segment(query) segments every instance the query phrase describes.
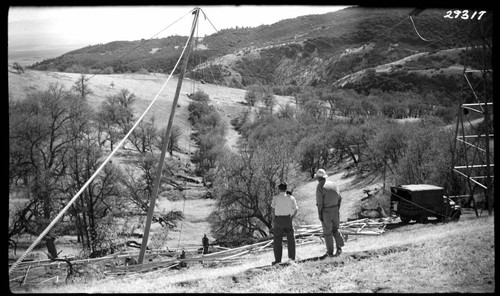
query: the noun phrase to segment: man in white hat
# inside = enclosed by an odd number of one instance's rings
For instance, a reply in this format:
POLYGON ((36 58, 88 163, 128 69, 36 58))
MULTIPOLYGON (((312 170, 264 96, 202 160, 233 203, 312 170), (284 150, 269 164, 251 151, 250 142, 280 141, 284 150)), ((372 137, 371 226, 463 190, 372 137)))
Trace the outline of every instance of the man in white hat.
POLYGON ((315 175, 315 178, 319 181, 316 190, 316 204, 318 208, 319 221, 321 221, 327 250, 325 257, 340 256, 344 242, 339 231, 340 218, 339 211, 342 199, 338 187, 331 181, 325 180, 328 176, 324 169, 319 169, 315 175), (334 256, 334 250, 333 239, 335 239, 337 250, 336 254, 334 256))

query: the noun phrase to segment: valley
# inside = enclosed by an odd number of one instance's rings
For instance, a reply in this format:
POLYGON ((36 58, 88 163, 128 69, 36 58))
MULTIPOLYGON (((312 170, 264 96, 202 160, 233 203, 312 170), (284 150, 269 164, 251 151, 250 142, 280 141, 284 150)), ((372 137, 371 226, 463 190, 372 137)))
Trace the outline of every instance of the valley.
MULTIPOLYGON (((228 29, 197 39, 176 107, 173 101, 178 82, 177 75, 168 76, 187 37, 181 36, 91 45, 45 60, 49 53, 28 57, 20 55, 9 56, 8 79, 10 148, 9 185, 9 264, 19 259, 43 229, 116 146, 132 125, 143 115, 142 124, 106 164, 101 174, 46 238, 37 244, 25 259, 37 261, 49 258, 53 241, 59 258, 87 259, 78 282, 66 283, 49 267, 44 267, 9 280, 12 293, 382 293, 490 293, 495 291, 494 213, 463 207, 461 220, 448 223, 437 220, 404 223, 390 209, 390 187, 399 184, 434 184, 443 187, 446 195, 457 195, 475 189, 475 197, 483 206, 487 192, 469 186, 448 169, 468 156, 466 148, 456 148, 459 117, 470 125, 463 131, 474 133, 484 128, 493 130, 493 117, 457 112, 459 104, 474 102, 479 97, 492 101, 491 46, 473 47, 474 41, 490 41, 475 28, 465 34, 465 21, 443 19, 442 9, 427 9, 418 19, 419 32, 436 37, 434 42, 421 42, 407 19, 408 10, 352 7, 331 13, 281 21, 269 26, 228 29), (312 235, 307 243, 297 245, 297 261, 284 266, 270 266, 274 258, 272 244, 228 261, 188 261, 188 266, 104 275, 102 268, 129 269, 118 255, 137 251, 145 230, 147 200, 150 195, 162 139, 159 131, 167 126, 171 110, 175 110, 176 147, 167 154, 147 247, 160 251, 153 260, 160 264, 169 257, 161 252, 197 256, 205 233, 215 249, 245 245, 272 235, 270 196, 276 193, 276 183, 286 181, 299 206, 293 227, 320 226, 316 204, 316 180, 312 177, 317 168, 324 168, 343 196, 340 218, 342 223, 359 219, 361 212, 382 208, 395 221, 380 234, 350 234, 341 256, 324 260, 308 260, 324 254, 325 244, 321 235, 312 235), (89 259, 110 252, 115 257, 99 266, 89 259), (72 96, 63 95, 75 87, 82 87, 72 96), (472 96, 469 85, 480 86, 484 82, 472 96), (472 70, 464 82, 464 70, 472 70), (85 87, 77 82, 86 77, 85 87)), ((494 142, 476 143, 491 153, 473 160, 494 162, 494 142)), ((485 27, 493 20, 484 18, 485 27)))

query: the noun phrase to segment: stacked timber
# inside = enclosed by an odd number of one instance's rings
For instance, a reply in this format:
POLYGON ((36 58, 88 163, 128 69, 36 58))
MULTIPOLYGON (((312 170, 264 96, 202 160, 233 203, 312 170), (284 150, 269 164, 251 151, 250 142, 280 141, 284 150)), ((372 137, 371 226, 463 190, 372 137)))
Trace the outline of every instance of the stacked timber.
MULTIPOLYGON (((367 218, 361 219, 345 222, 340 223, 339 227, 339 231, 344 235, 379 235, 385 232, 386 225, 394 223, 394 217, 387 217, 385 218, 374 218, 376 219, 367 218)), ((314 225, 302 225, 296 227, 295 235, 299 237, 307 235, 310 236, 322 236, 322 224, 316 224, 314 225)))
MULTIPOLYGON (((256 243, 246 245, 235 248, 212 247, 218 251, 208 254, 199 254, 197 249, 183 249, 188 254, 182 259, 179 251, 161 250, 147 250, 145 257, 146 261, 141 264, 122 265, 120 263, 128 258, 137 258, 139 254, 138 251, 113 254, 105 257, 84 259, 68 258, 72 265, 79 264, 113 261, 119 264, 112 264, 112 268, 105 270, 104 274, 110 276, 117 276, 130 275, 158 270, 163 270, 173 268, 181 268, 187 264, 184 263, 231 263, 250 258, 249 255, 255 254, 272 248, 273 240, 273 235, 258 239, 256 243)), ((344 237, 348 235, 379 235, 384 233, 387 225, 395 223, 393 217, 387 217, 383 218, 367 218, 344 222, 340 223, 339 230, 344 237)), ((301 225, 295 227, 295 238, 297 246, 312 243, 317 243, 317 239, 323 236, 321 223, 312 225, 301 225)), ((22 262, 19 266, 19 270, 22 274, 13 277, 12 281, 18 280, 19 277, 24 283, 31 268, 43 267, 56 267, 65 266, 67 262, 55 262, 49 259, 29 262, 22 262)))

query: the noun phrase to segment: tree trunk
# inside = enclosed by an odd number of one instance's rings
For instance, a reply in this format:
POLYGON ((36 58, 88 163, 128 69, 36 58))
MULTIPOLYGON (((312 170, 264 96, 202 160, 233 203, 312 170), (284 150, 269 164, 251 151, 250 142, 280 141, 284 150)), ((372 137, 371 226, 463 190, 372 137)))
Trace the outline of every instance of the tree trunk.
MULTIPOLYGON (((82 233, 82 244, 83 248, 89 250, 89 252, 91 248, 90 243, 89 231, 85 212, 83 210, 82 214, 81 223, 80 229, 82 233)), ((81 197, 80 195, 81 209, 85 209, 84 200, 84 195, 82 195, 81 197)))
POLYGON ((48 251, 49 257, 49 259, 54 259, 58 257, 58 255, 56 247, 54 241, 55 241, 55 237, 47 235, 45 239, 46 241, 46 246, 48 251))
POLYGON ((355 154, 350 150, 352 149, 348 148, 349 152, 349 155, 350 153, 352 159, 353 159, 355 165, 359 164, 358 163, 357 158, 356 160, 355 154))
POLYGON ((82 228, 81 224, 80 217, 76 208, 73 204, 72 207, 75 213, 75 226, 77 234, 77 243, 83 242, 83 235, 82 228))
MULTIPOLYGON (((39 193, 42 198, 43 202, 43 217, 48 221, 52 220, 51 219, 51 206, 50 197, 45 190, 47 188, 43 187, 43 192, 39 193)), ((48 235, 45 237, 47 250, 50 256, 54 257, 52 258, 57 258, 57 251, 54 243, 55 237, 48 235)), ((48 184, 44 184, 45 187, 48 184)), ((42 182, 45 181, 44 179, 42 182)))

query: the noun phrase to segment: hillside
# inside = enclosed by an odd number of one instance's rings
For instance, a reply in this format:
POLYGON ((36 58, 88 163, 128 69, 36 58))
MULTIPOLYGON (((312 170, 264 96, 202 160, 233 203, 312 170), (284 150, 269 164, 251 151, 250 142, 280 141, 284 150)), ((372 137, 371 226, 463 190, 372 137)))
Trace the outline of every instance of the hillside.
MULTIPOLYGON (((35 288, 16 288, 16 292, 59 293, 84 292, 88 293, 103 292, 150 292, 154 293, 173 292, 319 292, 327 291, 346 292, 489 292, 494 290, 494 282, 493 217, 477 219, 471 211, 465 213, 460 222, 447 224, 414 224, 387 230, 383 235, 372 237, 350 237, 346 244, 344 257, 318 262, 306 262, 278 270, 255 269, 269 264, 273 257, 271 250, 248 256, 234 263, 211 266, 192 264, 185 270, 138 274, 133 277, 106 278, 84 285, 39 285, 35 288), (477 252, 472 256, 469 251, 471 246, 477 252), (290 285, 290 278, 294 278, 295 284, 290 285)), ((179 227, 169 232, 165 239, 171 249, 185 248, 192 250, 199 248, 202 233, 209 233, 210 227, 206 220, 214 201, 193 197, 184 201, 172 201, 160 195, 158 207, 162 209, 177 209, 183 211, 186 218, 179 227)), ((89 81, 94 93, 89 99, 94 106, 121 88, 127 88, 139 97, 135 111, 138 116, 147 106, 166 79, 166 75, 156 74, 114 74, 110 75, 97 75, 89 81), (112 81, 115 88, 109 87, 112 81)), ((191 93, 195 89, 201 89, 210 95, 211 101, 229 120, 248 107, 238 103, 243 100, 244 91, 210 84, 190 84, 187 80, 183 85, 175 122, 183 127, 183 153, 175 154, 186 161, 190 147, 186 105, 189 100, 186 94, 191 93)), ((341 221, 355 218, 360 206, 374 208, 374 204, 361 202, 365 189, 384 195, 380 189, 383 184, 376 175, 360 177, 351 175, 341 167, 328 168, 329 178, 339 185, 344 197, 341 213, 341 221)), ((51 83, 59 83, 69 88, 81 74, 27 70, 23 75, 9 70, 9 98, 16 100, 23 99, 27 91, 43 90, 51 83)), ((294 190, 300 209, 296 224, 318 224, 314 196, 316 181, 303 178, 294 190)), ((171 102, 176 80, 172 79, 164 90, 166 95, 161 97, 154 109, 159 125, 166 123, 171 102)), ((298 260, 324 253, 324 243, 318 239, 317 243, 297 247, 298 260)), ((77 251, 75 239, 61 237, 56 241, 62 257, 74 255, 77 251)), ((236 143, 238 136, 234 131, 228 134, 229 145, 236 143)), ((45 258, 43 245, 32 251, 40 258, 45 258)), ((277 100, 282 104, 289 102, 290 98, 277 96, 277 100)), ((152 233, 161 232, 161 226, 153 224, 152 233)), ((121 154, 115 158, 118 162, 122 161, 126 154, 121 154)), ((19 255, 27 245, 23 245, 17 250, 19 255)))
MULTIPOLYGON (((239 136, 229 122, 250 107, 242 104, 245 91, 239 89, 222 87, 217 85, 196 83, 186 78, 182 86, 173 124, 180 127, 181 135, 179 142, 180 152, 174 152, 174 158, 178 158, 183 167, 191 163, 191 156, 197 147, 191 138, 192 128, 188 118, 189 114, 187 107, 190 101, 187 95, 199 90, 207 93, 210 97, 210 104, 215 107, 227 124, 226 145, 232 148, 236 147, 239 136)), ((122 89, 126 89, 138 96, 134 106, 135 119, 141 116, 161 89, 169 76, 160 74, 113 74, 111 75, 96 75, 89 80, 89 85, 94 94, 88 97, 89 104, 95 108, 105 100, 107 96, 114 95, 122 89)), ((209 224, 203 217, 208 216, 213 200, 199 199, 206 192, 206 188, 197 184, 187 183, 182 179, 177 180, 186 187, 185 194, 188 200, 185 205, 181 200, 174 201, 168 200, 166 196, 160 196, 158 211, 165 210, 185 210, 187 223, 183 224, 184 231, 192 235, 183 235, 180 241, 180 229, 176 229, 168 238, 174 246, 181 245, 186 247, 197 246, 200 237, 210 232, 209 224)), ((30 92, 44 91, 52 84, 57 84, 69 90, 82 74, 57 72, 27 70, 22 74, 17 74, 13 69, 9 69, 8 76, 9 98, 13 100, 23 100, 30 92)), ((177 85, 177 78, 173 76, 163 89, 154 105, 146 115, 144 120, 149 120, 153 115, 159 128, 166 127, 168 121, 173 99, 177 85)), ((127 144, 115 154, 112 160, 119 163, 127 160, 131 152, 131 147, 127 144)), ((280 104, 276 108, 291 102, 291 97, 275 96, 276 101, 280 104)), ((199 179, 193 172, 185 172, 190 178, 199 179)), ((103 153, 107 156, 112 151, 108 149, 103 153)), ((161 227, 154 223, 154 228, 161 227)), ((38 253, 45 257, 42 251, 38 253)))
MULTIPOLYGON (((175 116, 174 122, 181 127, 182 134, 180 146, 184 153, 188 153, 193 144, 190 138, 191 127, 188 118, 187 106, 190 101, 187 95, 201 90, 210 96, 211 102, 227 123, 229 128, 227 138, 228 145, 233 148, 238 138, 237 134, 229 123, 231 119, 235 118, 244 110, 249 108, 244 103, 245 90, 223 87, 219 85, 205 84, 186 79, 183 83, 175 116)), ((88 99, 91 106, 96 107, 109 96, 115 94, 122 89, 127 89, 138 97, 134 107, 134 111, 137 118, 142 114, 160 91, 163 85, 167 81, 168 75, 156 73, 152 74, 125 74, 95 75, 89 81, 89 86, 95 93, 88 99)), ((14 70, 10 67, 8 79, 9 97, 15 100, 24 99, 29 92, 45 90, 51 84, 58 84, 69 90, 82 74, 75 73, 56 72, 46 71, 32 71, 28 70, 22 75, 16 74, 14 70)), ((145 121, 154 116, 159 127, 166 127, 178 81, 174 75, 161 92, 159 98, 145 118, 145 121)), ((291 97, 277 95, 275 98, 277 103, 276 108, 293 102, 291 97)))
MULTIPOLYGON (((467 47, 466 39, 470 42, 479 41, 481 37, 474 27, 468 32, 463 21, 443 18, 447 9, 426 9, 414 18, 419 34, 433 37, 431 42, 422 40, 407 16, 412 9, 400 8, 352 7, 321 15, 310 15, 281 21, 271 25, 264 25, 253 28, 242 28, 226 29, 202 38, 198 37, 195 42, 194 58, 190 60, 188 76, 194 79, 240 88, 254 84, 275 85, 322 86, 338 86, 340 80, 349 75, 396 62, 416 54, 441 52, 430 59, 415 59, 409 70, 432 69, 445 72, 451 66, 463 67, 466 63, 473 68, 478 65, 472 60, 465 60, 463 54, 448 53, 444 50, 467 47)), ((153 72, 170 73, 188 37, 172 36, 166 38, 135 41, 118 41, 85 47, 33 65, 32 69, 83 73, 100 71, 104 73, 153 72)), ((486 27, 491 23, 488 18, 483 21, 486 27)), ((442 77, 436 75, 437 85, 442 77)), ((416 70, 413 74, 421 75, 416 70)), ((349 87, 342 83, 343 88, 349 87)), ((431 90, 439 87, 433 86, 431 90)))
MULTIPOLYGON (((226 136, 227 146, 236 147, 239 135, 229 123, 230 120, 236 117, 249 107, 242 104, 245 91, 238 89, 222 87, 218 85, 194 83, 187 79, 183 84, 173 123, 181 128, 180 152, 173 155, 179 157, 183 163, 190 163, 190 155, 195 149, 195 145, 189 136, 193 129, 188 120, 187 106, 190 100, 186 95, 200 89, 210 95, 211 103, 226 120, 229 128, 226 136)), ((161 74, 114 74, 110 75, 96 75, 89 80, 89 84, 94 93, 88 99, 91 105, 95 108, 109 96, 117 93, 120 89, 125 88, 137 95, 137 100, 134 106, 136 119, 142 114, 157 94, 168 77, 161 74), (114 87, 109 86, 113 81, 114 87)), ((9 70, 9 98, 16 100, 22 100, 31 92, 44 90, 51 84, 58 84, 68 89, 77 81, 81 74, 43 71, 27 70, 21 75, 9 70)), ((381 187, 379 180, 366 180, 351 187, 349 183, 355 181, 354 177, 343 178, 344 172, 333 172, 331 179, 339 183, 346 196, 345 209, 341 217, 344 221, 356 213, 355 201, 364 196, 362 189, 381 187)), ((166 85, 159 98, 144 120, 154 116, 156 124, 160 127, 166 127, 174 94, 177 84, 177 80, 174 76, 166 85)), ((303 185, 296 188, 295 192, 301 211, 298 218, 305 224, 316 222, 314 194, 315 181, 306 181, 303 185)), ((172 202, 165 199, 160 202, 160 208, 169 208, 180 209, 184 206, 181 201, 172 202)), ((185 205, 186 213, 197 208, 200 202, 210 206, 214 201, 190 201, 185 205)), ((280 104, 275 106, 276 109, 293 102, 291 97, 275 96, 276 101, 280 104)), ((198 237, 204 232, 209 232, 208 224, 203 222, 203 227, 192 227, 197 234, 192 237, 198 237)), ((123 149, 115 156, 115 160, 120 161, 127 157, 127 150, 123 149)), ((189 237, 184 237, 185 243, 198 245, 198 239, 189 237)), ((202 221, 199 217, 193 217, 193 220, 202 221)), ((195 189, 192 199, 198 195, 195 189)), ((176 242, 175 238, 171 239, 176 242)))
MULTIPOLYGON (((258 229, 244 220, 216 220, 227 213, 244 214, 247 205, 239 199, 247 194, 268 200, 279 178, 291 184, 300 209, 294 226, 319 224, 315 203, 316 182, 309 173, 324 165, 330 179, 339 186, 343 199, 340 217, 341 222, 357 219, 361 208, 389 207, 389 188, 404 171, 389 167, 391 174, 386 174, 387 154, 376 154, 392 143, 419 149, 395 151, 407 157, 400 167, 421 161, 422 175, 429 173, 429 181, 446 181, 441 172, 449 169, 445 137, 433 131, 455 126, 457 103, 475 99, 463 93, 463 68, 482 69, 491 63, 491 54, 486 56, 485 64, 480 64, 480 54, 468 52, 463 42, 466 21, 443 19, 444 9, 428 9, 414 18, 420 33, 435 40, 428 43, 419 38, 407 17, 408 9, 355 7, 332 13, 300 17, 268 26, 228 29, 197 40, 177 105, 173 107, 173 98, 178 82, 175 76, 165 83, 187 37, 177 36, 154 40, 118 41, 82 48, 20 70, 8 65, 9 101, 22 101, 34 92, 47 90, 50 85, 59 85, 68 90, 85 74, 92 93, 86 97, 89 106, 96 109, 111 96, 126 89, 135 95, 132 110, 135 121, 158 95, 157 101, 143 120, 155 119, 155 127, 166 127, 172 107, 176 110, 174 124, 180 128, 179 150, 168 156, 169 177, 180 186, 170 186, 158 196, 155 213, 173 211, 182 214, 172 228, 154 222, 148 247, 177 252, 185 248, 191 256, 199 250, 203 233, 223 248, 255 240, 258 229), (210 105, 198 113, 212 116, 206 121, 218 128, 226 125, 227 133, 219 135, 192 120, 193 94, 198 91, 208 94, 210 105), (196 140, 197 133, 218 144, 223 143, 230 149, 240 149, 241 162, 223 149, 196 163, 201 141, 196 140), (248 176, 263 179, 267 182, 235 187, 225 186, 248 176), (254 107, 246 96, 262 86, 266 90, 254 107), (262 174, 259 169, 272 171, 275 159, 282 161, 281 176, 262 174), (243 207, 216 207, 215 203, 229 196, 243 207), (228 175, 213 177, 215 164, 204 172, 200 163, 207 159, 217 164, 217 173, 228 175), (291 152, 285 159, 271 149, 259 149, 265 146, 291 152), (238 145, 243 136, 256 150, 238 145), (311 166, 303 166, 306 153, 312 155, 311 166), (227 230, 223 237, 213 229, 227 230), (233 223, 236 227, 219 227, 233 223), (218 199, 212 199, 212 189, 218 199)), ((474 212, 465 210, 459 223, 442 223, 432 219, 426 224, 396 222, 378 236, 350 235, 342 257, 315 262, 301 261, 324 253, 324 242, 319 238, 298 247, 298 263, 285 267, 269 268, 273 255, 270 248, 250 253, 233 262, 212 263, 191 261, 188 269, 141 272, 93 280, 103 274, 99 270, 86 285, 67 285, 50 278, 45 285, 37 285, 43 278, 33 270, 27 286, 15 288, 16 292, 56 293, 87 292, 212 292, 216 293, 239 292, 362 292, 490 292, 495 290, 493 217, 476 217, 474 212)), ((120 190, 105 195, 111 197, 111 215, 101 217, 94 226, 109 227, 109 241, 142 238, 145 220, 144 210, 130 201, 138 195, 124 181, 148 182, 140 166, 118 182, 120 190)), ((74 207, 54 240, 61 258, 82 255, 78 221, 87 209, 74 207)), ((29 185, 44 185, 38 175, 23 175, 13 171, 15 185, 26 191, 9 191, 9 210, 38 195, 29 185)), ((143 161, 153 165, 156 160, 139 153, 127 142, 112 159, 112 166, 122 173, 143 161)), ((16 118, 9 127, 17 132, 10 140, 22 139, 32 109, 46 102, 42 96, 40 101, 30 100, 29 108, 14 104, 10 114, 16 118)), ((79 184, 59 178, 58 191, 46 191, 43 201, 58 198, 59 204, 51 211, 57 212, 79 184)), ((33 242, 33 224, 27 224, 25 231, 12 235, 19 242, 16 255, 9 247, 9 260, 14 261, 33 242)), ((100 136, 92 139, 97 163, 112 151, 105 141, 101 147, 100 136)), ((40 244, 30 253, 29 260, 46 259, 49 244, 40 244)), ((99 122, 80 115, 79 121, 96 123, 90 133, 82 131, 84 137, 101 132, 99 122)), ((74 149, 68 156, 79 168, 83 150, 74 149)), ((33 120, 30 140, 39 141, 36 132, 40 122, 33 120)), ((249 216, 267 227, 259 236, 266 236, 271 227, 257 216, 249 216)), ((11 147, 24 154, 24 142, 16 141, 11 147)), ((272 208, 258 201, 267 219, 272 208)), ((20 168, 22 163, 11 152, 9 160, 20 168)), ((473 29, 466 35, 476 41, 481 40, 473 29)), ((472 84, 478 84, 482 76, 472 74, 472 84)), ((493 84, 489 83, 483 90, 489 96, 493 84)), ((112 244, 96 251, 114 251, 112 244)), ((79 105, 79 95, 69 106, 79 105)), ((49 267, 43 276, 54 276, 49 267)), ((394 158, 389 164, 396 164, 402 158, 394 158)), ((41 146, 41 159, 47 159, 41 146)), ((85 267, 94 268, 87 260, 85 267)))
MULTIPOLYGON (((245 92, 239 89, 229 88, 208 84, 193 83, 189 80, 184 81, 175 115, 174 124, 181 127, 180 152, 174 152, 174 157, 179 158, 183 164, 190 163, 190 155, 195 151, 196 147, 190 136, 192 128, 188 120, 187 106, 190 100, 186 95, 196 90, 201 90, 209 94, 212 105, 216 106, 216 110, 226 119, 229 127, 226 139, 228 147, 236 147, 239 135, 228 122, 250 107, 241 104, 245 92)), ((134 108, 136 119, 140 116, 151 102, 166 80, 168 76, 159 74, 114 74, 110 75, 96 75, 89 80, 89 84, 94 93, 88 99, 91 105, 95 108, 110 95, 117 93, 120 89, 125 88, 137 96, 134 108), (114 87, 109 86, 113 81, 114 87)), ((165 196, 160 196, 158 210, 183 210, 186 216, 182 235, 179 228, 169 234, 169 240, 175 246, 194 247, 199 244, 199 237, 211 231, 209 225, 205 218, 210 213, 214 200, 200 199, 201 194, 207 190, 200 185, 187 183, 186 188, 187 200, 184 204, 182 200, 172 201, 165 196)), ((9 71, 9 98, 15 100, 23 100, 30 92, 46 90, 50 84, 58 84, 68 89, 78 80, 81 74, 57 72, 26 70, 25 74, 18 74, 13 71, 9 71)), ((369 189, 373 190, 382 186, 380 180, 375 176, 361 180, 347 174, 340 170, 331 172, 331 179, 338 183, 346 198, 344 205, 345 209, 340 216, 343 221, 356 216, 360 206, 357 202, 364 196, 363 189, 369 189)), ((294 191, 301 211, 298 216, 299 223, 303 224, 316 223, 316 214, 314 196, 316 182, 304 179, 294 191)), ((177 82, 174 76, 165 87, 157 101, 144 120, 154 115, 156 124, 161 127, 166 126, 177 82)), ((130 151, 126 144, 115 156, 113 160, 119 162, 125 161, 129 157, 130 151)), ((290 97, 275 96, 278 103, 275 107, 277 109, 293 101, 290 97)), ((153 229, 158 229, 159 225, 154 224, 153 229)), ((104 151, 105 156, 112 151, 104 151)), ((377 205, 369 204, 368 206, 373 208, 377 205)), ((192 178, 197 178, 194 174, 190 174, 192 178)))
MULTIPOLYGON (((61 285, 41 285, 31 288, 15 288, 12 292, 21 293, 275 293, 433 293, 493 293, 495 289, 494 217, 486 217, 476 218, 473 212, 466 212, 459 223, 415 224, 390 229, 380 236, 350 236, 340 257, 316 261, 299 263, 284 267, 271 268, 270 263, 273 259, 272 250, 248 255, 233 263, 206 265, 191 263, 187 269, 165 271, 161 269, 157 271, 107 278, 83 284, 61 285)), ((319 242, 296 247, 298 260, 320 255, 324 253, 324 242, 319 242)))

